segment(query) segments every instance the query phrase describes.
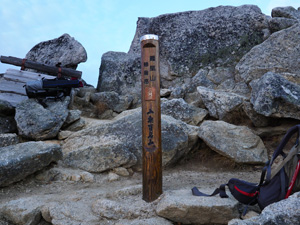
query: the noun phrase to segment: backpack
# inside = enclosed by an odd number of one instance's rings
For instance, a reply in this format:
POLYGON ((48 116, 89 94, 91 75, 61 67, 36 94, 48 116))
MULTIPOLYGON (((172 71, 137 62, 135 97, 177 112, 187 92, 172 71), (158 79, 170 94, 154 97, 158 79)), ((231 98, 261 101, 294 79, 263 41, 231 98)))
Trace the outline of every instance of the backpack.
MULTIPOLYGON (((299 143, 300 131, 300 124, 289 129, 274 152, 270 160, 266 162, 265 167, 263 168, 259 183, 252 183, 242 180, 234 178, 230 179, 227 184, 223 184, 210 195, 200 192, 197 187, 192 188, 192 194, 196 196, 213 196, 219 194, 221 198, 229 198, 224 188, 227 186, 234 198, 245 205, 253 205, 258 204, 258 205, 262 211, 268 205, 289 197, 293 193, 300 191, 300 147, 299 143), (297 134, 296 142, 291 149, 288 154, 285 154, 283 150, 286 145, 294 134, 297 134), (272 166, 279 155, 283 157, 282 161, 276 168, 272 168, 272 166)), ((246 214, 247 206, 242 214, 246 214)))
POLYGON ((29 81, 24 85, 26 92, 27 96, 30 98, 47 98, 47 97, 51 98, 56 98, 58 99, 64 96, 69 96, 72 88, 80 87, 80 81, 78 80, 70 80, 62 78, 56 78, 54 79, 45 79, 33 81, 29 81))

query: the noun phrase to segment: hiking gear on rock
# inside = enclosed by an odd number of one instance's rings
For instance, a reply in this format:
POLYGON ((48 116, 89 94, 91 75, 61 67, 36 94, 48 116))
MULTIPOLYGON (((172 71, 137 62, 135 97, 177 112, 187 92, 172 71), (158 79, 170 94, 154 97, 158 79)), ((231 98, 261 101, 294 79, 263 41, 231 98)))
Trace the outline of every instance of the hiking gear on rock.
POLYGON ((78 80, 71 80, 60 78, 61 79, 56 78, 54 79, 45 79, 34 81, 28 81, 25 86, 26 93, 29 98, 40 98, 53 97, 58 99, 64 96, 66 96, 70 95, 71 89, 74 88, 80 87, 80 81, 78 80))
MULTIPOLYGON (((258 204, 261 210, 273 203, 288 197, 292 193, 300 191, 300 147, 299 143, 300 133, 300 124, 289 129, 274 152, 270 160, 266 164, 262 171, 260 182, 256 184, 234 178, 230 179, 227 184, 223 184, 215 190, 213 194, 209 195, 203 193, 198 190, 197 187, 192 188, 192 193, 196 196, 211 196, 219 194, 221 198, 228 197, 225 191, 225 186, 228 186, 229 189, 234 198, 240 202, 247 205, 253 205, 258 204), (294 134, 297 134, 296 142, 287 155, 283 150, 286 145, 294 134), (282 162, 275 168, 271 168, 275 160, 280 154, 283 158, 282 162)), ((246 210, 244 212, 245 215, 246 210)))

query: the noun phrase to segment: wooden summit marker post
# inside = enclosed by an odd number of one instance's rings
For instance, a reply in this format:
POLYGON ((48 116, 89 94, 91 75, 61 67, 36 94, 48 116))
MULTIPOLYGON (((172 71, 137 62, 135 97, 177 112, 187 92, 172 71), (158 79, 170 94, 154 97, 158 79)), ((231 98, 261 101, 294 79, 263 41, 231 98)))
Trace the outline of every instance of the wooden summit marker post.
POLYGON ((140 38, 142 54, 141 59, 141 70, 142 75, 141 79, 142 95, 142 135, 143 157, 143 199, 147 202, 151 202, 158 198, 162 193, 162 161, 161 138, 161 121, 160 98, 160 84, 159 61, 159 53, 158 36, 150 34, 149 35, 145 35, 140 38))

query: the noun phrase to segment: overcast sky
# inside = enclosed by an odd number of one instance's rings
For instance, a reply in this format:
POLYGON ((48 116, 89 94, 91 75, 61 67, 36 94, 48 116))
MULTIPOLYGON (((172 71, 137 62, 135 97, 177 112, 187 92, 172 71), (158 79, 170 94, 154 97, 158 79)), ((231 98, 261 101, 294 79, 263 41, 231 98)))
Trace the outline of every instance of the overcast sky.
MULTIPOLYGON (((263 13, 267 15, 271 15, 271 10, 276 7, 281 6, 292 6, 296 8, 300 7, 300 0, 251 0, 247 1, 239 0, 216 0, 212 1, 192 0, 153 0, 149 1, 135 0, 24 0, 0 0, 0 55, 23 58, 32 47, 40 42, 56 38, 67 32, 83 45, 87 52, 88 58, 87 62, 80 64, 77 69, 83 72, 83 79, 88 83, 96 87, 98 79, 100 65, 102 56, 105 52, 112 51, 127 52, 134 36, 138 17, 155 17, 163 14, 187 11, 192 10, 200 10, 221 5, 239 6, 245 4, 253 4, 259 6, 263 13)), ((0 73, 5 72, 7 68, 11 68, 20 69, 11 65, 0 63, 0 73)))

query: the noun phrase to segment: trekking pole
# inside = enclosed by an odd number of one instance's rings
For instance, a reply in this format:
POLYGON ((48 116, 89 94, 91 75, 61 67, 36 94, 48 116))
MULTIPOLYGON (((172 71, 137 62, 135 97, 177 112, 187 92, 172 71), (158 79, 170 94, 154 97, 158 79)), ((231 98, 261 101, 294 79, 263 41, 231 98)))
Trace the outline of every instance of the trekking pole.
POLYGON ((288 198, 291 193, 292 190, 296 181, 300 168, 300 156, 298 153, 298 158, 299 158, 295 171, 290 184, 288 188, 288 190, 286 194, 285 199, 288 198))
POLYGON ((161 120, 160 97, 160 84, 159 61, 159 56, 158 35, 145 35, 140 38, 142 54, 141 59, 141 71, 142 75, 141 79, 142 95, 142 127, 143 163, 143 199, 148 202, 151 202, 157 199, 162 193, 162 160, 161 137, 161 120))

